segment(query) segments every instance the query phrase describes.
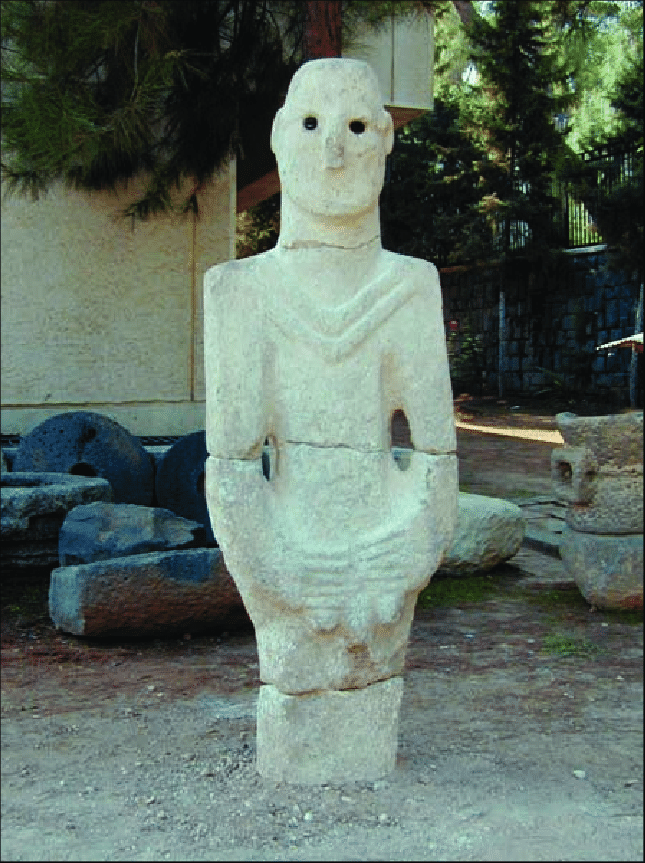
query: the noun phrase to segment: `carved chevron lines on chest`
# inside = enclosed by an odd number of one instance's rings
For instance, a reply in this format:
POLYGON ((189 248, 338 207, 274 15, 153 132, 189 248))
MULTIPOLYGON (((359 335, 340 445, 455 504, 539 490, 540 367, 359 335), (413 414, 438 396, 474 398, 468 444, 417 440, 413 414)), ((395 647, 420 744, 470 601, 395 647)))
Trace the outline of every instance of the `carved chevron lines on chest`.
POLYGON ((418 285, 408 274, 396 274, 390 270, 363 288, 349 301, 337 306, 319 306, 302 292, 296 297, 293 291, 282 288, 266 293, 266 309, 269 320, 288 338, 300 340, 321 354, 327 361, 337 361, 347 356, 362 342, 378 329, 391 315, 408 302, 416 292, 418 285))

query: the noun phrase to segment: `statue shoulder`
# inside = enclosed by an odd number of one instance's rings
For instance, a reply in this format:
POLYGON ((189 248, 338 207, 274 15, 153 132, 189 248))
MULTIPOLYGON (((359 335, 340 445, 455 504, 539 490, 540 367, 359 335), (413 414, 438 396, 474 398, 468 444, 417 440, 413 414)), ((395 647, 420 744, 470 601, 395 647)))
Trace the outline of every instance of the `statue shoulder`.
POLYGON ((205 293, 221 299, 225 297, 235 295, 242 289, 246 295, 255 287, 261 285, 266 278, 267 271, 271 265, 272 257, 270 251, 262 254, 239 260, 230 260, 213 266, 207 270, 204 276, 204 283, 205 293))
POLYGON ((424 259, 399 254, 394 252, 386 251, 387 263, 393 269, 396 279, 414 284, 417 289, 415 293, 425 298, 431 298, 435 299, 440 296, 439 274, 436 265, 424 259))

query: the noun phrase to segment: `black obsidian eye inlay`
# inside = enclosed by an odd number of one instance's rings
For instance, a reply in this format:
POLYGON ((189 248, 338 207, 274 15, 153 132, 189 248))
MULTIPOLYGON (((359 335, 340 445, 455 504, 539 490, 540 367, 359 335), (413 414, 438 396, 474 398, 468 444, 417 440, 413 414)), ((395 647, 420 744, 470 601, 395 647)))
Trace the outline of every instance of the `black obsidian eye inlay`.
POLYGON ((317 118, 313 116, 307 116, 303 121, 303 125, 305 129, 311 131, 316 129, 318 124, 317 118))
POLYGON ((364 122, 359 120, 354 120, 349 123, 349 128, 354 134, 358 135, 362 134, 365 130, 366 126, 364 122))

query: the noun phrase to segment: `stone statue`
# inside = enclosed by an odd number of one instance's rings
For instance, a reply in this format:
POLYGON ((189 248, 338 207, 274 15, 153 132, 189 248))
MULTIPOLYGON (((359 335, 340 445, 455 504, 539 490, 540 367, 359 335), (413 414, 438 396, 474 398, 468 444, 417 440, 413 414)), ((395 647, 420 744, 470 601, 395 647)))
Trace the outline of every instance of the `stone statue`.
POLYGON ((267 777, 298 782, 375 778, 394 769, 405 648, 418 592, 427 584, 450 544, 457 519, 458 488, 455 432, 438 275, 432 263, 387 252, 381 247, 378 199, 383 183, 385 160, 393 145, 393 123, 380 98, 377 77, 367 64, 347 58, 308 61, 294 76, 284 105, 275 116, 271 144, 278 163, 282 192, 281 232, 277 248, 257 256, 212 267, 205 276, 205 340, 207 435, 206 495, 214 532, 256 629, 262 683, 258 704, 258 770, 267 777), (390 420, 397 409, 406 414, 414 447, 409 463, 393 459, 390 420), (262 470, 262 450, 269 439, 270 478, 262 470))

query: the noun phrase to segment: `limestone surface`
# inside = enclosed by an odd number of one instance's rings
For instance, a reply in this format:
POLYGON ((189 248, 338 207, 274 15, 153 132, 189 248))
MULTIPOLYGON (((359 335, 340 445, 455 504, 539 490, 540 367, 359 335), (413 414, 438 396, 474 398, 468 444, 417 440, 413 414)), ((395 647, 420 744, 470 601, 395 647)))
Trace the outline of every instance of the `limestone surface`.
POLYGON ((180 517, 166 509, 140 506, 131 504, 96 503, 75 507, 66 517, 59 534, 59 560, 61 567, 89 563, 99 560, 168 550, 203 546, 207 535, 200 524, 180 517))
POLYGON ((643 609, 643 535, 598 535, 577 531, 565 526, 560 543, 560 556, 587 602, 599 608, 643 609))
MULTIPOLYGON (((281 232, 275 250, 213 268, 205 276, 206 494, 213 530, 255 626, 264 691, 257 721, 268 730, 259 768, 264 775, 326 777, 330 771, 319 767, 317 751, 288 743, 303 739, 301 727, 320 726, 334 774, 345 779, 393 769, 392 734, 375 734, 369 711, 351 710, 358 761, 333 729, 336 703, 371 704, 379 689, 400 676, 416 597, 430 579, 451 542, 457 520, 457 474, 456 441, 438 273, 432 263, 387 252, 381 246, 378 201, 394 130, 370 66, 355 60, 333 58, 308 62, 293 77, 284 105, 274 119, 271 142, 281 179, 281 232), (409 429, 411 452, 401 459, 392 440, 395 418, 409 429)), ((392 712, 382 727, 396 728, 399 701, 385 698, 383 710, 392 712)))
POLYGON ((53 569, 51 574, 49 600, 50 615, 56 627, 64 631, 83 636, 132 636, 202 631, 221 626, 227 629, 249 621, 235 584, 225 567, 220 549, 204 548, 185 551, 173 551, 136 555, 53 569))
POLYGON ((322 691, 300 696, 286 695, 274 686, 261 686, 259 694, 257 716, 257 762, 259 773, 272 780, 308 784, 318 784, 344 780, 349 774, 356 780, 374 780, 394 770, 397 748, 398 714, 403 691, 403 677, 394 677, 364 688, 339 691, 322 691))
POLYGON ((452 575, 465 575, 489 570, 512 557, 518 552, 523 540, 526 528, 526 520, 519 506, 509 501, 486 496, 460 492, 458 502, 458 523, 454 538, 439 567, 440 572, 452 575))
POLYGON ((137 439, 118 423, 103 415, 86 411, 72 411, 48 418, 21 439, 15 455, 13 470, 67 473, 80 476, 99 477, 108 480, 113 490, 113 498, 115 503, 130 503, 148 506, 153 503, 154 483, 153 460, 137 439))
POLYGON ((565 516, 567 524, 576 531, 599 534, 634 534, 643 532, 643 412, 594 417, 579 417, 570 413, 557 414, 556 420, 566 445, 552 451, 552 475, 554 490, 559 499, 568 505, 565 516))

